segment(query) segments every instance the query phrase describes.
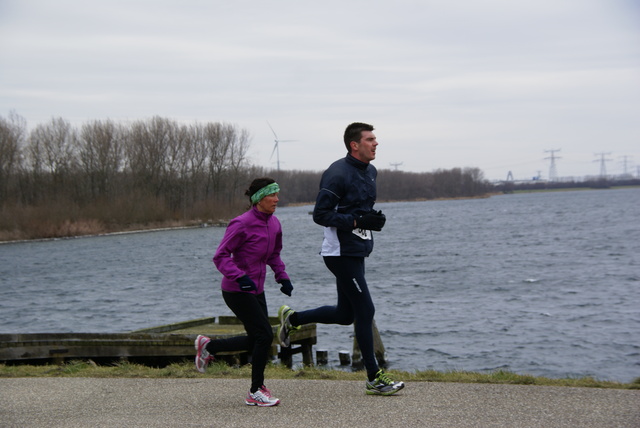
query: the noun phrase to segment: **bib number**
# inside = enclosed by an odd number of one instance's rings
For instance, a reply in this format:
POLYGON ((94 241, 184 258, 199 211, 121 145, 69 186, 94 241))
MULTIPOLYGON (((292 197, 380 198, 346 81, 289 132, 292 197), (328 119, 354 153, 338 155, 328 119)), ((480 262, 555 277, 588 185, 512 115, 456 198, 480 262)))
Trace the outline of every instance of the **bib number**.
POLYGON ((357 236, 361 239, 366 240, 371 240, 372 238, 372 232, 369 230, 362 229, 356 228, 357 229, 353 229, 352 233, 357 236))

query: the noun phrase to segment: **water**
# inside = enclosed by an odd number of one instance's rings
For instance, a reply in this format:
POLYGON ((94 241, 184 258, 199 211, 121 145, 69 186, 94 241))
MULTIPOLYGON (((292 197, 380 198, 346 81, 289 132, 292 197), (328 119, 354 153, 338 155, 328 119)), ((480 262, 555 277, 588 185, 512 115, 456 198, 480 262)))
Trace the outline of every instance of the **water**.
MULTIPOLYGON (((499 369, 554 378, 592 376, 602 380, 630 382, 640 374, 640 188, 495 196, 490 199, 377 204, 389 218, 383 232, 377 234, 374 252, 367 260, 367 277, 377 307, 376 318, 391 368, 406 370, 463 370, 484 372, 499 369)), ((210 260, 225 229, 203 228, 0 245, 0 333, 67 332, 121 332, 208 316, 232 315, 219 294, 220 275, 210 260)), ((335 282, 318 255, 323 230, 311 221, 310 206, 278 208, 277 214, 285 232, 283 257, 295 288, 293 298, 282 295, 274 282, 268 283, 267 296, 272 316, 283 303, 300 310, 335 302, 335 282)), ((330 362, 336 364, 339 350, 352 350, 352 327, 318 325, 318 348, 329 350, 330 362)))

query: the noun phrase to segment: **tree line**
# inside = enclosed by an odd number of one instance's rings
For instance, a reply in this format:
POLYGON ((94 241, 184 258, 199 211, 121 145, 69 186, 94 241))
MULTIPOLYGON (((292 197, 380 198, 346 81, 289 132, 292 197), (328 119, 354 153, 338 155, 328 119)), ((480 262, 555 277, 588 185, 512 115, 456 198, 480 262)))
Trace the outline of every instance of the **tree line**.
MULTIPOLYGON (((98 233, 133 228, 201 223, 231 218, 247 207, 248 200, 243 193, 253 178, 270 175, 281 184, 281 204, 313 203, 322 171, 278 171, 250 165, 247 157, 250 141, 250 132, 227 123, 214 122, 186 124, 158 116, 125 124, 107 120, 92 120, 76 128, 63 118, 54 118, 28 131, 26 120, 14 112, 0 118, 0 239, 25 239, 98 233)), ((479 196, 490 192, 492 187, 478 168, 455 168, 427 173, 411 173, 383 169, 379 171, 378 200, 409 200, 479 196)))

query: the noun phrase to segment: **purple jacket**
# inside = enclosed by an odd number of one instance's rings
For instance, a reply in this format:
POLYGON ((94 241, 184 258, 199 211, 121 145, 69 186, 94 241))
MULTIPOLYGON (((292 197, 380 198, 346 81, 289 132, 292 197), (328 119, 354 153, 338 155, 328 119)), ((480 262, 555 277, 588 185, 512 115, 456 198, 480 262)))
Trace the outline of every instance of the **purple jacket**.
POLYGON ((276 282, 289 278, 285 270, 285 266, 280 257, 280 252, 282 248, 282 231, 280 222, 275 216, 260 212, 254 205, 249 211, 231 220, 213 258, 214 263, 223 276, 221 287, 223 291, 234 292, 242 292, 236 280, 247 274, 255 283, 258 290, 251 293, 258 294, 264 292, 264 284, 266 277, 266 265, 270 266, 274 273, 276 282))

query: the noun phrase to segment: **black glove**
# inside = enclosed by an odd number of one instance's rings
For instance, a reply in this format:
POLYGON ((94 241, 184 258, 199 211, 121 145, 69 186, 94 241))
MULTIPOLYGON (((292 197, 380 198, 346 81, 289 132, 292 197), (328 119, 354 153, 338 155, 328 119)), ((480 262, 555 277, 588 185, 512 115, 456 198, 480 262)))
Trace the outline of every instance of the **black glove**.
POLYGON ((385 224, 386 220, 386 216, 380 211, 372 211, 368 213, 360 216, 356 218, 356 228, 363 229, 367 230, 380 231, 385 224))
POLYGON ((293 289, 292 282, 289 280, 284 279, 278 282, 282 285, 281 286, 280 291, 284 294, 290 297, 291 297, 293 289))
POLYGON ((244 275, 244 276, 236 280, 237 282, 240 286, 241 290, 247 292, 252 291, 256 291, 257 289, 256 284, 250 278, 248 275, 244 275))

